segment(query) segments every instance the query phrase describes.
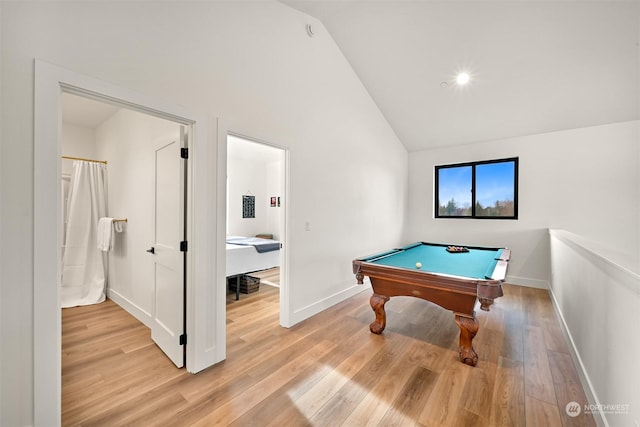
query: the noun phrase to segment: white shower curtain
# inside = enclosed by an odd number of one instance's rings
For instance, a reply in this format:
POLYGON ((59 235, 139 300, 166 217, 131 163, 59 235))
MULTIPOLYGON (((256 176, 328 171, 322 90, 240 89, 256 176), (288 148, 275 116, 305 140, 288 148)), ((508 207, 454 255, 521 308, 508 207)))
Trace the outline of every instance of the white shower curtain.
POLYGON ((106 254, 97 249, 97 229, 99 218, 107 216, 107 184, 106 165, 101 163, 81 161, 74 161, 70 184, 67 207, 67 225, 62 267, 61 307, 68 307, 95 304, 105 301, 106 269, 106 254))

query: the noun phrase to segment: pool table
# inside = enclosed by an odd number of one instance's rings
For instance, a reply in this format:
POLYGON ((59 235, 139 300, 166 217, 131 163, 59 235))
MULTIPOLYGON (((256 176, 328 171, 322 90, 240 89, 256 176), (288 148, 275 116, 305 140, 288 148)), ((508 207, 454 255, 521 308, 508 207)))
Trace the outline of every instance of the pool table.
POLYGON ((370 325, 371 332, 381 334, 386 325, 385 303, 393 296, 412 296, 432 302, 454 313, 455 322, 460 327, 459 354, 461 362, 475 367, 479 358, 472 346, 472 341, 478 330, 479 326, 474 310, 479 300, 481 309, 487 311, 495 299, 503 295, 501 284, 504 281, 511 253, 509 249, 450 245, 420 242, 414 244, 353 260, 353 270, 358 284, 362 284, 365 276, 369 276, 373 291, 370 302, 376 318, 370 325))

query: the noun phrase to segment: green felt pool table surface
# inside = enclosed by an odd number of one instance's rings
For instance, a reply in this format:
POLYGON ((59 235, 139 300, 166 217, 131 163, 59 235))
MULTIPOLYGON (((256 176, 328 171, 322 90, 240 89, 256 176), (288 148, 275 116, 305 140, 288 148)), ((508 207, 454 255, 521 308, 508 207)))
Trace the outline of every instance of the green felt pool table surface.
POLYGON ((479 279, 491 279, 496 265, 503 255, 504 248, 496 248, 466 247, 468 252, 452 253, 446 250, 450 245, 437 244, 421 242, 390 251, 360 259, 362 261, 393 267, 417 270, 422 270, 427 272, 479 279), (421 263, 421 267, 417 268, 415 263, 421 263))

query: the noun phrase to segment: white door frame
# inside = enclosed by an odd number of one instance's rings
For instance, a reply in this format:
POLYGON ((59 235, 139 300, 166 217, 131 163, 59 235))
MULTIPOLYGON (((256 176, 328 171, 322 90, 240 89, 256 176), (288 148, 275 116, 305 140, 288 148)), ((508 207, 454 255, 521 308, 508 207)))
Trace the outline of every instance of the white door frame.
POLYGON ((183 108, 89 77, 37 60, 35 65, 34 154, 34 258, 33 273, 34 287, 33 326, 34 330, 33 361, 34 425, 59 425, 61 418, 61 339, 60 276, 61 208, 59 183, 61 147, 61 94, 66 92, 114 104, 185 125, 190 127, 191 141, 188 186, 189 201, 187 214, 189 246, 187 261, 187 370, 194 373, 224 359, 226 351, 225 292, 224 286, 215 286, 225 282, 225 255, 220 236, 224 235, 224 183, 217 182, 218 176, 226 174, 226 140, 220 141, 221 132, 217 118, 189 112, 183 108))
MULTIPOLYGON (((248 141, 282 150, 284 154, 284 162, 282 171, 283 175, 283 187, 284 211, 280 218, 280 230, 282 234, 280 238, 282 246, 280 273, 279 308, 279 324, 287 328, 291 327, 289 274, 289 254, 288 245, 290 208, 290 183, 289 179, 290 173, 290 153, 288 148, 283 146, 262 140, 232 131, 228 131, 224 138, 225 146, 227 145, 227 134, 248 141)), ((226 184, 226 172, 223 177, 226 184)), ((229 211, 225 209, 225 217, 229 211)), ((225 159, 227 158, 225 152, 225 159)), ((225 204, 227 203, 225 198, 225 204)))

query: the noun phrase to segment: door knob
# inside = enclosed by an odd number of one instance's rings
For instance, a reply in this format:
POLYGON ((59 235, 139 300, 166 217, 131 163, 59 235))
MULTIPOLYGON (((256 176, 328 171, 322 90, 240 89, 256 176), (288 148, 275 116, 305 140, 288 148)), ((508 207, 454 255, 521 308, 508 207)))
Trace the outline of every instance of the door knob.
POLYGON ((155 249, 156 248, 152 247, 149 249, 145 251, 152 254, 155 254, 155 249))

